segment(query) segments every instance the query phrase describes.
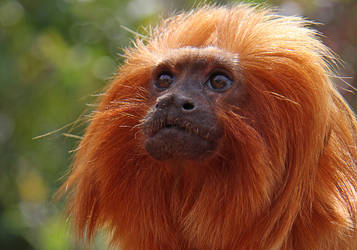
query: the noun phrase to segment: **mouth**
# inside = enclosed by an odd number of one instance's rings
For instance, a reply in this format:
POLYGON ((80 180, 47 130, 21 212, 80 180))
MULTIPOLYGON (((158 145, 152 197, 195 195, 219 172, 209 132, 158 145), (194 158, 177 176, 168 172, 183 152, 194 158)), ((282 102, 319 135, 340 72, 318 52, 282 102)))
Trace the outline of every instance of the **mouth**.
POLYGON ((161 119, 153 120, 147 124, 143 125, 143 130, 145 135, 150 138, 155 136, 158 134, 169 131, 176 131, 181 133, 185 133, 193 135, 204 138, 203 134, 202 133, 201 134, 199 129, 195 127, 192 123, 186 120, 177 120, 179 119, 172 120, 165 118, 166 119, 161 119))
POLYGON ((148 153, 154 158, 158 160, 165 160, 174 158, 181 159, 201 159, 212 152, 213 152, 216 146, 216 142, 208 139, 202 135, 208 133, 201 130, 197 127, 190 123, 190 121, 176 119, 173 121, 166 119, 159 121, 158 120, 143 128, 145 135, 146 133, 145 147, 148 153))
POLYGON ((184 128, 177 126, 179 125, 173 124, 167 124, 162 128, 167 128, 168 129, 173 128, 180 129, 184 129, 184 128))
POLYGON ((148 113, 142 122, 142 129, 144 136, 144 142, 145 148, 151 157, 157 160, 163 161, 171 159, 200 161, 211 157, 218 148, 220 139, 223 133, 222 128, 213 115, 203 111, 200 113, 196 113, 193 115, 183 115, 168 111, 164 112, 160 110, 148 113))
POLYGON ((158 132, 163 129, 173 129, 187 132, 191 132, 188 130, 189 129, 178 124, 170 123, 165 124, 162 128, 161 127, 158 131, 158 132))

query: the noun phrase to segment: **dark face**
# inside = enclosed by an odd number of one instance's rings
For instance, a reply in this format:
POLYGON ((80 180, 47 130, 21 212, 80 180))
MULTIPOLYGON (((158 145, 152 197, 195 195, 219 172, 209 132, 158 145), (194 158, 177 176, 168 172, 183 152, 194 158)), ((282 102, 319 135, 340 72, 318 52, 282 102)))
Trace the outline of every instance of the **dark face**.
POLYGON ((201 160, 210 156, 216 151, 223 133, 223 128, 216 116, 218 102, 226 101, 231 95, 237 84, 235 64, 237 60, 231 56, 221 55, 216 51, 212 53, 211 49, 199 49, 187 48, 177 50, 173 57, 164 60, 154 69, 149 85, 150 93, 155 102, 153 106, 148 112, 144 120, 142 129, 146 137, 145 148, 152 157, 158 160, 180 159, 201 160))

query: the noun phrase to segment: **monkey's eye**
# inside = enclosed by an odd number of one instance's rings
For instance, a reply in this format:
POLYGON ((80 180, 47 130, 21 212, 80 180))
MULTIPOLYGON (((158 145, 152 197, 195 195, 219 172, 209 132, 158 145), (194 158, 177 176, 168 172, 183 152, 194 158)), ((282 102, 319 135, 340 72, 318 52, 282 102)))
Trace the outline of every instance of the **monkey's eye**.
POLYGON ((219 73, 211 75, 207 83, 207 86, 211 89, 215 91, 220 92, 224 91, 229 88, 232 84, 232 80, 231 80, 225 75, 221 73, 219 73))
POLYGON ((164 90, 168 88, 169 88, 172 83, 174 79, 173 75, 172 74, 168 72, 163 72, 165 73, 161 73, 157 78, 157 79, 154 84, 159 90, 164 90))

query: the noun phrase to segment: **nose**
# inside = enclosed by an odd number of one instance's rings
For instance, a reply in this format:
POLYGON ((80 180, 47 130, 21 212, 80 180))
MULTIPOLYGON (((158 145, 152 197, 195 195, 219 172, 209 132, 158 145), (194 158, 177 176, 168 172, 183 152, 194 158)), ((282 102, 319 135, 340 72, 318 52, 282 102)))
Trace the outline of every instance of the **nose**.
POLYGON ((181 106, 182 111, 187 112, 193 111, 195 108, 195 107, 194 103, 190 100, 185 100, 181 106))
POLYGON ((168 94, 158 98, 155 107, 158 109, 165 109, 171 107, 173 107, 185 113, 188 113, 193 111, 196 109, 196 105, 192 99, 181 94, 168 94))

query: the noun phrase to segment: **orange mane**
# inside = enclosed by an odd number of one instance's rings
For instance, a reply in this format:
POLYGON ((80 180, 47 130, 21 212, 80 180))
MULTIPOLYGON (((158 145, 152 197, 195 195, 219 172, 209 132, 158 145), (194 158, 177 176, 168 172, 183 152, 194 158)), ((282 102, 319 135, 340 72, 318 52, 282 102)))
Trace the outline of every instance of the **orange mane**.
POLYGON ((62 187, 70 190, 69 208, 78 236, 91 239, 99 228, 106 227, 111 231, 111 245, 137 249, 189 249, 355 249, 351 243, 356 236, 356 214, 357 180, 356 121, 352 112, 335 89, 329 76, 333 75, 330 66, 334 60, 332 54, 317 38, 316 31, 306 27, 309 23, 298 17, 282 17, 262 8, 240 5, 233 7, 205 7, 164 20, 158 27, 151 31, 148 39, 144 41, 137 39, 135 46, 126 51, 126 62, 121 66, 94 115, 76 154, 72 173, 62 187), (186 162, 193 170, 191 174, 178 171, 180 163, 162 162, 152 159, 144 149, 141 122, 147 111, 154 102, 147 93, 147 85, 153 68, 168 54, 175 57, 174 48, 217 48, 237 55, 243 83, 246 87, 247 102, 243 108, 234 105, 218 107, 217 115, 224 125, 224 134, 222 146, 209 160, 202 162, 186 162))

